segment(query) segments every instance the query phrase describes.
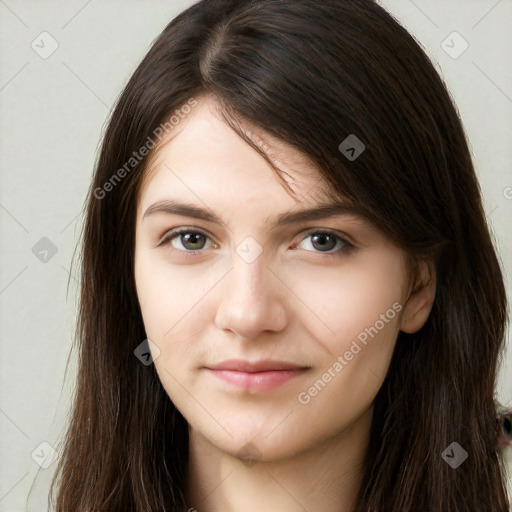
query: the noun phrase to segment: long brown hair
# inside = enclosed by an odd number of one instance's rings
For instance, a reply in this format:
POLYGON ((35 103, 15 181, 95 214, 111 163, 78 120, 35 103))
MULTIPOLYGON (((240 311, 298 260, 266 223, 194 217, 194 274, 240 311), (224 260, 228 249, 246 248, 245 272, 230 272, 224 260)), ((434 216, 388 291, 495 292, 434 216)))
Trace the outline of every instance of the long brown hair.
MULTIPOLYGON (((78 380, 62 456, 54 475, 49 503, 59 476, 56 512, 107 511, 186 511, 183 484, 188 452, 187 424, 162 387, 153 365, 142 365, 133 352, 146 337, 137 298, 133 272, 136 202, 150 155, 132 160, 178 109, 205 94, 214 96, 222 106, 226 121, 242 136, 239 124, 248 121, 308 156, 336 197, 347 198, 367 210, 376 225, 414 260, 429 259, 435 263, 437 283, 436 296, 428 322, 416 334, 399 333, 389 370, 376 397, 370 442, 355 512, 381 511, 505 512, 508 508, 503 461, 499 450, 494 387, 507 318, 503 277, 486 221, 479 188, 463 127, 442 79, 415 39, 387 12, 372 0, 201 0, 182 12, 164 28, 120 95, 105 134, 87 200, 81 252, 81 291, 76 337, 79 354, 78 380), (349 161, 338 147, 352 133, 366 145, 360 157, 349 161), (469 454, 456 470, 441 455, 455 441, 469 454)), ((260 146, 246 140, 274 166, 260 146)))

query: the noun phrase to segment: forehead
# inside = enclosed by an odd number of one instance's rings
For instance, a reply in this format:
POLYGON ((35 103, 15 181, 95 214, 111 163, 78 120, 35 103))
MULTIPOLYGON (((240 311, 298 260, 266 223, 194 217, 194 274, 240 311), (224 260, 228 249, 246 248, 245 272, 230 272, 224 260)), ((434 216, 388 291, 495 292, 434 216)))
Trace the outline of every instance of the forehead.
MULTIPOLYGON (((238 193, 245 188, 248 194, 256 187, 281 187, 282 193, 287 194, 275 173, 267 161, 231 127, 227 124, 219 110, 219 104, 209 96, 198 100, 198 104, 188 116, 183 119, 153 151, 149 159, 138 198, 153 197, 164 188, 187 183, 192 190, 200 191, 210 186, 221 192, 221 188, 228 189, 238 187, 238 193)), ((281 175, 296 196, 295 202, 302 197, 306 200, 324 198, 328 189, 316 167, 307 156, 279 139, 244 121, 236 126, 243 134, 268 156, 269 160, 281 171, 281 175)))

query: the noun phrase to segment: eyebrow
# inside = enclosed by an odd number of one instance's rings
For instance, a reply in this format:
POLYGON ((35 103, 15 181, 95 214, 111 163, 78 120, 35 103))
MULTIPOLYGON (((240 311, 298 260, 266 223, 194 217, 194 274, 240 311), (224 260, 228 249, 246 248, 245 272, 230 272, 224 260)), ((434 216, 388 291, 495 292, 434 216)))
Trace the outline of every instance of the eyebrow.
MULTIPOLYGON (((372 225, 367 210, 357 205, 352 205, 339 202, 337 203, 325 203, 309 209, 305 209, 297 211, 290 211, 279 215, 274 219, 267 217, 267 221, 273 221, 270 229, 277 229, 281 227, 313 220, 319 220, 339 216, 355 216, 372 225)), ((148 208, 143 215, 143 220, 149 216, 157 213, 161 213, 179 215, 198 219, 217 224, 224 224, 221 218, 212 212, 192 204, 180 202, 175 200, 165 199, 155 203, 148 208)))

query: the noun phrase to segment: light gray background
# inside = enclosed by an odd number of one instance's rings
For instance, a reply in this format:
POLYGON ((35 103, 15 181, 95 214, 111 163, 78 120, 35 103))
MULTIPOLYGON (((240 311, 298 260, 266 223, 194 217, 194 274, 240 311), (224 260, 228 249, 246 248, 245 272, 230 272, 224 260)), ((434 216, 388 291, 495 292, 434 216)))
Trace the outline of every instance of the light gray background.
MULTIPOLYGON (((193 2, 189 0, 146 1, 108 0, 37 1, 0 0, 1 69, 0 73, 1 151, 0 231, 2 239, 2 261, 0 279, 1 334, 0 391, 0 511, 23 511, 31 488, 29 510, 45 511, 48 484, 56 464, 42 470, 36 462, 38 454, 49 453, 44 441, 55 447, 63 432, 76 372, 75 352, 71 356, 67 375, 65 371, 72 340, 76 303, 76 268, 72 269, 68 295, 66 291, 72 258, 82 220, 81 213, 104 125, 113 102, 149 46, 171 18, 193 2), (57 247, 57 253, 43 263, 32 251, 33 246, 45 236, 57 247), (39 45, 39 52, 48 51, 52 40, 39 34, 46 31, 58 43, 57 51, 44 60, 30 45, 39 45)), ((447 83, 467 130, 484 198, 485 207, 506 274, 509 297, 511 293, 511 267, 512 181, 512 68, 509 55, 512 47, 512 0, 386 0, 380 2, 418 39, 434 62, 447 83), (455 30, 470 44, 467 50, 456 58, 447 54, 441 43, 455 30)), ((507 351, 501 370, 496 395, 505 405, 512 406, 512 354, 507 351)), ((461 40, 448 39, 452 54, 461 50, 461 40)))

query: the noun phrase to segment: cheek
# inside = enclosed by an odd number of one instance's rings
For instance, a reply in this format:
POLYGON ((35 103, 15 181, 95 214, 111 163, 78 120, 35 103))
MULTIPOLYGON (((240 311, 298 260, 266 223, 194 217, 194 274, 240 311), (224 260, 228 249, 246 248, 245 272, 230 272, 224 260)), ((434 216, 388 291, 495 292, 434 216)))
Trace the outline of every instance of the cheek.
POLYGON ((332 353, 339 353, 356 337, 377 322, 384 335, 391 329, 397 332, 398 313, 401 308, 402 293, 405 276, 405 269, 399 252, 381 250, 349 258, 339 266, 312 267, 308 272, 302 272, 297 276, 289 276, 292 290, 306 307, 300 306, 302 312, 301 316, 303 324, 308 326, 313 338, 324 340, 325 347, 332 353), (381 326, 381 316, 387 313, 385 327, 381 326))
POLYGON ((207 302, 205 296, 215 283, 214 277, 197 266, 171 265, 160 255, 155 255, 155 251, 142 248, 136 253, 134 271, 137 294, 147 338, 159 348, 158 357, 154 358, 154 364, 160 379, 169 396, 178 403, 187 396, 184 392, 179 383, 191 384, 190 380, 195 369, 194 365, 197 360, 197 351, 200 347, 202 325, 201 319, 206 318, 204 307, 207 302))
POLYGON ((187 266, 171 265, 160 255, 155 255, 154 250, 141 248, 136 254, 134 269, 137 295, 148 337, 152 336, 157 340, 173 337, 175 332, 187 315, 191 314, 214 283, 212 276, 208 276, 197 267, 187 266))
POLYGON ((347 425, 364 413, 372 404, 376 395, 381 387, 387 372, 399 330, 399 314, 401 307, 398 301, 391 303, 384 296, 382 302, 376 301, 372 308, 359 310, 352 304, 348 308, 346 325, 341 325, 329 344, 325 343, 329 351, 308 383, 301 388, 296 398, 305 413, 313 417, 321 418, 321 423, 331 429, 334 435, 340 425, 347 425))
MULTIPOLYGON (((405 268, 399 253, 384 252, 353 260, 334 275, 317 273, 308 277, 311 286, 307 287, 307 282, 303 281, 304 289, 309 288, 308 299, 311 304, 319 304, 318 314, 324 323, 329 326, 330 334, 316 336, 317 341, 321 340, 328 352, 320 368, 298 397, 299 403, 311 413, 321 415, 325 423, 333 426, 342 424, 362 413, 370 406, 381 386, 389 365, 399 330, 399 323, 405 268), (343 407, 332 407, 336 403, 343 407)), ((323 330, 318 332, 327 333, 324 325, 323 330)), ((319 325, 318 320, 310 325, 319 325)))

